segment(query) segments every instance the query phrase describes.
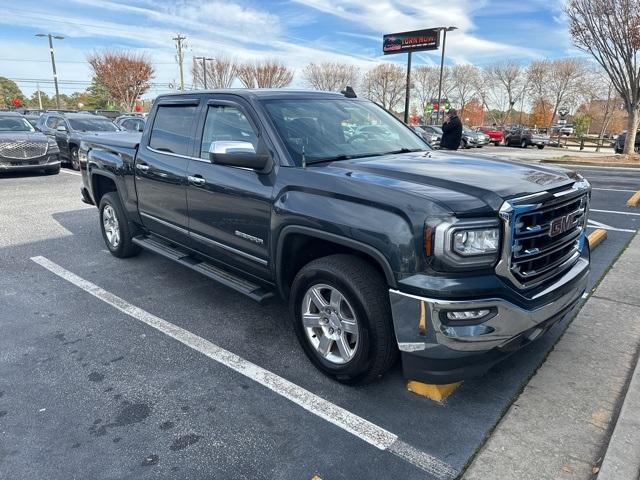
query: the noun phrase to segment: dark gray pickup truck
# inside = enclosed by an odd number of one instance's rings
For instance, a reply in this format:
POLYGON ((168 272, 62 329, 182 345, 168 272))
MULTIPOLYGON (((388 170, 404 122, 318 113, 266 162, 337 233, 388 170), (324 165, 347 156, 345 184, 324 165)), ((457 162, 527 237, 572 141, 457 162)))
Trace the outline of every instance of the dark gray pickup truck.
POLYGON ((433 152, 419 136, 377 105, 352 95, 286 90, 225 90, 160 96, 152 108, 144 133, 84 138, 80 151, 84 201, 98 206, 103 237, 109 250, 117 257, 135 256, 142 248, 158 253, 262 303, 277 295, 290 303, 292 325, 308 358, 324 373, 344 383, 365 382, 384 374, 400 354, 406 378, 444 384, 484 373, 494 364, 535 339, 566 315, 572 315, 585 288, 589 266, 589 249, 585 235, 591 185, 578 174, 559 169, 469 157, 452 152, 433 152))

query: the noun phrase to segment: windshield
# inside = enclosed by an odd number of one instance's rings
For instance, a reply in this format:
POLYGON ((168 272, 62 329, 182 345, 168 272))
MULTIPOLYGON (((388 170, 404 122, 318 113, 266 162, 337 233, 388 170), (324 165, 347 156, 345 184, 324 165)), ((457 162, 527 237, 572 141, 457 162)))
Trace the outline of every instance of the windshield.
POLYGON ((381 108, 370 102, 343 98, 329 99, 281 99, 264 101, 265 107, 296 165, 301 165, 303 153, 307 163, 416 151, 431 149, 421 138, 381 108))
POLYGON ((19 117, 0 117, 0 132, 33 132, 34 130, 30 123, 26 119, 19 117))
POLYGON ((106 119, 94 118, 83 118, 81 119, 76 118, 68 120, 72 129, 78 131, 94 131, 103 132, 118 131, 118 127, 110 121, 106 119))

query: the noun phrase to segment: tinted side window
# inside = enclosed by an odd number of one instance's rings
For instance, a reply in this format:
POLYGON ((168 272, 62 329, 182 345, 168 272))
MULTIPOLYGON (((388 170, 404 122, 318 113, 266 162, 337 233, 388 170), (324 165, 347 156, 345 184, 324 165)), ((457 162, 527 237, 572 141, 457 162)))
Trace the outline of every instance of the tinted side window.
POLYGON ((156 115, 150 137, 149 146, 154 149, 159 151, 183 155, 188 155, 192 134, 194 121, 197 107, 193 105, 181 106, 167 106, 159 106, 156 115))
POLYGON ((209 159, 209 153, 212 142, 225 141, 248 142, 252 144, 255 150, 257 147, 257 136, 248 120, 239 108, 233 106, 221 105, 209 107, 207 113, 202 139, 200 157, 205 159, 209 159))

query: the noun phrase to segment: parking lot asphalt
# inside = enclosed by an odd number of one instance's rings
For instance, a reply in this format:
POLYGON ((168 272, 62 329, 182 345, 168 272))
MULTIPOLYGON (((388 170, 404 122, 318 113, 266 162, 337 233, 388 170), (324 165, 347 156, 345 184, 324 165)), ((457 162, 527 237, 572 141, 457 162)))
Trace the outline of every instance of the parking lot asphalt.
MULTIPOLYGON (((59 176, 5 175, 0 178, 0 326, 0 474, 12 479, 127 478, 305 478, 340 479, 379 478, 445 478, 461 471, 569 323, 555 325, 548 334, 500 364, 483 378, 467 381, 441 406, 407 391, 398 366, 382 380, 366 387, 347 387, 331 381, 316 371, 302 354, 288 321, 287 307, 279 300, 263 308, 199 275, 149 253, 127 260, 116 259, 106 251, 99 229, 96 209, 79 202, 80 177, 65 169, 59 176), (199 345, 220 348, 291 383, 292 392, 307 391, 309 404, 299 403, 241 371, 242 364, 224 365, 216 355, 210 356, 140 319, 157 318, 194 336, 199 345), (82 289, 30 259, 40 256, 94 286, 82 289), (318 414, 323 405, 344 409, 346 422, 355 422, 351 431, 336 416, 318 414), (361 425, 392 443, 378 446, 365 435, 358 434, 361 425), (125 304, 121 309, 95 295, 96 286, 125 304)), ((624 206, 630 190, 640 189, 640 173, 590 168, 580 170, 594 185, 590 219, 608 228, 609 238, 594 251, 590 287, 596 283, 639 226, 635 211, 624 206)))

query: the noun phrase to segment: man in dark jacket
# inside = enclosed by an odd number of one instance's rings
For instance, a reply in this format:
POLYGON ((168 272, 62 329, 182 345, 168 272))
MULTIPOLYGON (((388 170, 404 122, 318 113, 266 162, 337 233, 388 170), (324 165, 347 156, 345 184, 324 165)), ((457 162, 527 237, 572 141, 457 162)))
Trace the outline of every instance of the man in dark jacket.
POLYGON ((456 109, 450 109, 442 126, 443 135, 439 146, 443 149, 453 150, 457 150, 460 145, 462 137, 462 123, 457 114, 456 109))

